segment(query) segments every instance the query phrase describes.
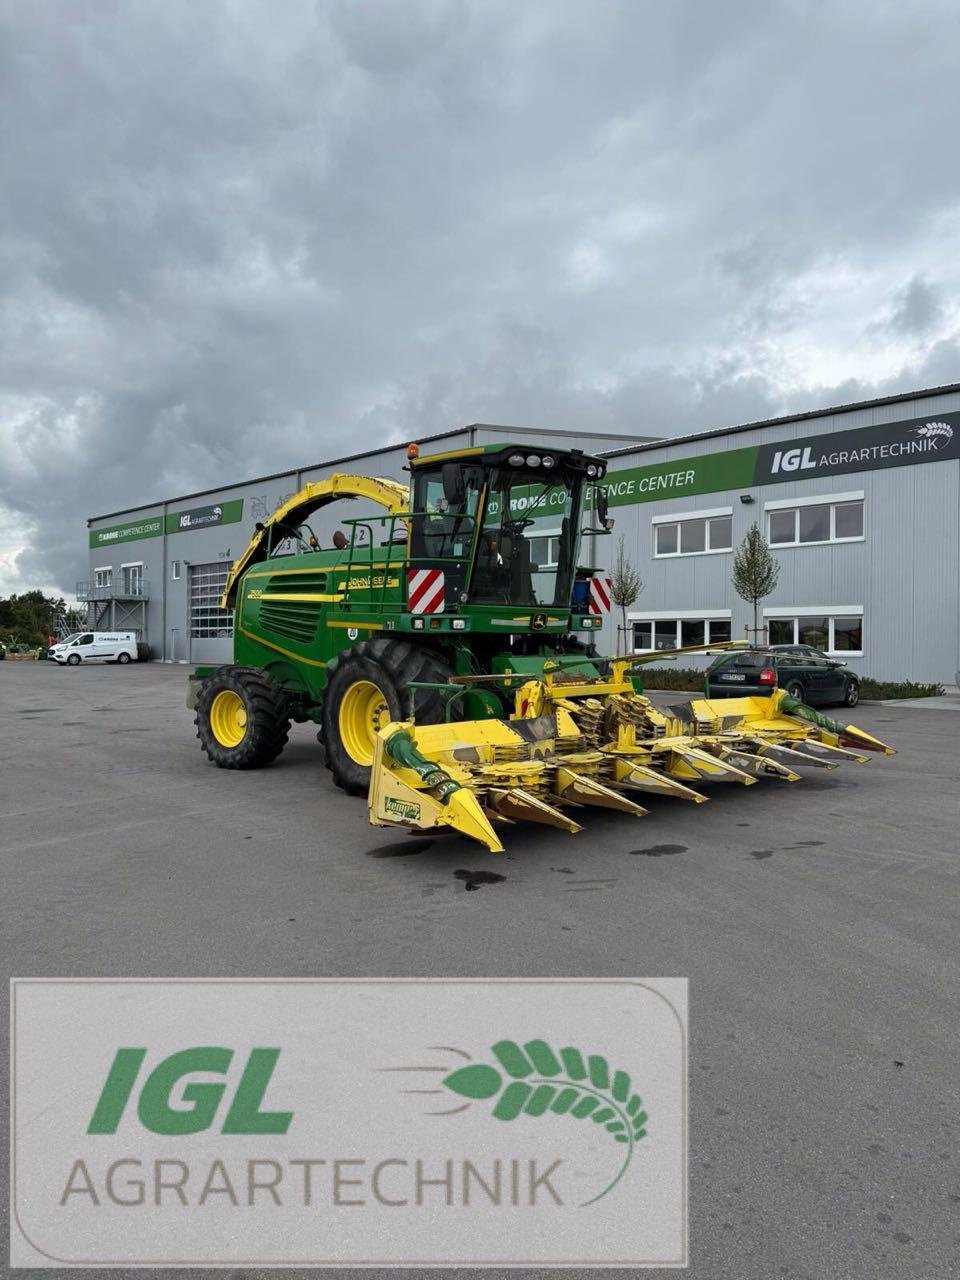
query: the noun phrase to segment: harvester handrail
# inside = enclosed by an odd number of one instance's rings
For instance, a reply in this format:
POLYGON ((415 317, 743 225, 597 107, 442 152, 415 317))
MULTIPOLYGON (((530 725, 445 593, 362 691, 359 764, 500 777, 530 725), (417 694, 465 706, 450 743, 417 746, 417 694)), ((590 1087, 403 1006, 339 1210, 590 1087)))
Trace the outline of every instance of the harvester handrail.
POLYGON ((445 719, 449 721, 449 711, 454 702, 470 691, 465 687, 458 687, 451 678, 444 682, 419 682, 411 681, 405 686, 408 691, 408 720, 415 721, 415 702, 417 690, 427 690, 438 691, 445 696, 445 719))

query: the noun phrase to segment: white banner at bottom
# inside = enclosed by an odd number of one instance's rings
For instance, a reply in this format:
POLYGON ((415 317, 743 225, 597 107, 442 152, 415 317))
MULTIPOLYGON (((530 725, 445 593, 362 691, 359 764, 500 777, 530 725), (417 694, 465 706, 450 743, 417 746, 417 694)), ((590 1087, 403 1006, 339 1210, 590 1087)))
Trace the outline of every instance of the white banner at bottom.
POLYGON ((686 979, 410 979, 13 979, 12 988, 11 1265, 18 1267, 625 1267, 687 1265, 687 988, 686 979))

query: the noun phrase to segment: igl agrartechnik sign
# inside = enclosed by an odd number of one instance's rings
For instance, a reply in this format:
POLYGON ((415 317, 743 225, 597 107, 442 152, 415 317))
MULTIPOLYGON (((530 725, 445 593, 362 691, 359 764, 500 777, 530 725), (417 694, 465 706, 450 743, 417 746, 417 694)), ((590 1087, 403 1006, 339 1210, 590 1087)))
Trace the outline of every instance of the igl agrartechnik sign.
POLYGON ((18 980, 12 982, 12 1263, 17 1266, 622 1266, 681 1266, 686 1262, 686 983, 683 979, 349 980, 18 980))
POLYGON ((606 485, 610 506, 623 505, 749 487, 960 458, 960 412, 808 436, 799 439, 744 447, 607 473, 606 485))

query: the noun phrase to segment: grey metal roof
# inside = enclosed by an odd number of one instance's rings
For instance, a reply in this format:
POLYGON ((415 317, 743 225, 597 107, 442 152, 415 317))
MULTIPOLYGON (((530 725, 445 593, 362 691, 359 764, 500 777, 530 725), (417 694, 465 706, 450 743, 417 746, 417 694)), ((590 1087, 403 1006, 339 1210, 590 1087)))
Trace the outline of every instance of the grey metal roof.
MULTIPOLYGON (((153 501, 140 503, 131 507, 90 517, 87 521, 88 526, 97 521, 189 499, 201 497, 248 485, 296 475, 303 472, 332 467, 345 463, 390 452, 405 447, 405 442, 395 442, 385 444, 377 448, 263 475, 248 478, 238 481, 153 501)), ((471 428, 464 427, 428 436, 417 437, 418 442, 441 440, 460 434, 471 428)))
POLYGON ((636 452, 740 433, 745 431, 794 423, 861 409, 906 402, 960 391, 960 382, 865 400, 726 427, 710 429, 678 436, 661 437, 651 442, 601 452, 601 456, 606 458, 619 457, 636 452))
MULTIPOLYGON (((227 483, 201 490, 137 504, 131 507, 93 516, 87 519, 88 527, 96 522, 209 495, 244 486, 301 474, 303 472, 332 467, 404 448, 407 441, 394 441, 373 449, 325 460, 316 463, 227 483)), ((590 432, 561 430, 500 424, 487 424, 475 423, 431 435, 413 435, 408 438, 420 444, 442 440, 478 430, 504 432, 508 440, 513 435, 533 435, 542 438, 548 429, 551 437, 589 437, 590 432)), ((636 436, 630 433, 601 432, 596 434, 608 439, 634 440, 641 443, 655 438, 648 436, 636 436)))

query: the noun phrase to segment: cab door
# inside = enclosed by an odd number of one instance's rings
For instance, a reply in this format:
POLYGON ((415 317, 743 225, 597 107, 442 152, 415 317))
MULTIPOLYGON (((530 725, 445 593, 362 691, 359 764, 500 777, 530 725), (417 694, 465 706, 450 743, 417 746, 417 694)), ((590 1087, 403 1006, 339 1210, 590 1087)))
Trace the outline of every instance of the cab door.
POLYGON ((96 653, 93 633, 84 633, 74 642, 69 652, 77 652, 82 662, 87 662, 94 658, 96 653))

